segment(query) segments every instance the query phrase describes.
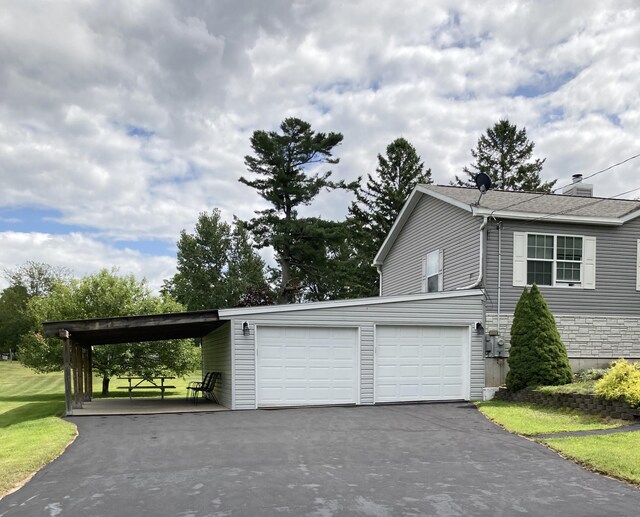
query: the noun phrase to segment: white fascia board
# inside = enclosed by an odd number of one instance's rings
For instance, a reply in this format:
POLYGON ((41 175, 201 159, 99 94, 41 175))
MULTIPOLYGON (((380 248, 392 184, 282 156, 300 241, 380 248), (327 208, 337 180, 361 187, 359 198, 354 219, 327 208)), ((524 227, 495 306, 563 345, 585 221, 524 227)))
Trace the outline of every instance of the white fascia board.
POLYGON ((408 295, 366 298, 343 300, 337 300, 307 303, 270 306, 224 309, 219 309, 218 314, 220 319, 225 319, 231 317, 249 315, 300 311, 327 308, 335 308, 374 305, 438 299, 458 298, 474 296, 484 296, 482 289, 470 289, 462 291, 453 291, 429 293, 421 293, 408 295))
POLYGON ((473 207, 473 216, 488 216, 496 218, 546 222, 556 222, 610 226, 619 226, 623 224, 623 220, 618 218, 610 218, 590 216, 581 216, 566 214, 551 214, 494 210, 481 207, 473 207))
POLYGON ((373 261, 373 266, 381 266, 388 253, 409 216, 417 204, 422 194, 417 188, 415 188, 405 203, 378 252, 373 261))
POLYGON ((468 212, 472 211, 471 205, 455 199, 440 193, 432 190, 425 186, 418 185, 416 188, 420 191, 425 194, 452 205, 462 209, 468 212))
POLYGON ((423 195, 428 195, 446 203, 453 205, 466 211, 471 212, 471 207, 469 205, 439 193, 430 190, 427 186, 417 185, 412 192, 393 225, 381 247, 374 259, 372 265, 375 266, 381 266, 400 232, 420 199, 423 195))
POLYGON ((620 218, 620 220, 623 224, 632 220, 640 216, 640 210, 635 210, 637 211, 633 211, 626 215, 620 218))

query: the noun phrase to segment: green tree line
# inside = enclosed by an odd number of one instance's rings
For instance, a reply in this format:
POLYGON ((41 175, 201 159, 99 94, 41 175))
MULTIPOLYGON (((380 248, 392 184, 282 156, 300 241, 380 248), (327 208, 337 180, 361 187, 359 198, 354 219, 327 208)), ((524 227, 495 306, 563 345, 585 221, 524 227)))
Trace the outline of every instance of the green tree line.
MULTIPOLYGON (((238 180, 254 191, 266 206, 248 220, 224 221, 218 208, 200 214, 193 231, 182 230, 177 241, 176 273, 164 282, 160 295, 151 294, 145 282, 109 269, 76 280, 68 270, 34 262, 4 272, 9 285, 0 294, 0 353, 18 348, 22 362, 40 371, 52 371, 61 367, 60 342, 42 337, 41 321, 129 315, 378 296, 380 280, 372 262, 414 186, 432 183, 431 168, 427 168, 413 145, 403 137, 393 140, 377 158, 377 169, 350 183, 332 178, 340 160, 336 153, 344 137, 340 132, 315 132, 309 123, 297 118, 286 118, 276 131, 256 130, 250 138, 251 153, 244 158, 247 174, 238 180), (354 196, 343 222, 303 216, 300 209, 312 205, 322 191, 348 191, 354 196), (267 265, 259 251, 272 252, 276 265, 267 265)), ((456 185, 469 186, 478 172, 487 172, 494 182, 494 189, 549 191, 555 182, 542 183, 540 176, 544 160, 532 158, 534 144, 527 138, 525 129, 519 129, 507 120, 500 120, 480 137, 477 147, 471 150, 473 162, 463 169, 468 179, 456 178, 456 185)), ((197 365, 197 352, 190 340, 164 343, 100 347, 94 356, 96 369, 103 377, 103 390, 108 392, 109 378, 126 373, 149 375, 155 373, 182 375, 197 365)))

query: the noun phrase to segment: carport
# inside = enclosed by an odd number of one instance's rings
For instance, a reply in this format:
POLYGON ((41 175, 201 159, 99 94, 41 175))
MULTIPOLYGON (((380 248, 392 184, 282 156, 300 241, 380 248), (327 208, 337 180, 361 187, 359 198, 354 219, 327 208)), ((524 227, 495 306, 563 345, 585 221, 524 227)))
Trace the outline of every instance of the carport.
POLYGON ((72 415, 74 409, 82 410, 84 402, 92 402, 93 361, 92 352, 94 346, 105 346, 116 344, 192 338, 201 338, 223 325, 226 320, 220 320, 217 310, 188 312, 76 320, 51 321, 43 323, 45 335, 63 340, 63 353, 66 415, 72 415))

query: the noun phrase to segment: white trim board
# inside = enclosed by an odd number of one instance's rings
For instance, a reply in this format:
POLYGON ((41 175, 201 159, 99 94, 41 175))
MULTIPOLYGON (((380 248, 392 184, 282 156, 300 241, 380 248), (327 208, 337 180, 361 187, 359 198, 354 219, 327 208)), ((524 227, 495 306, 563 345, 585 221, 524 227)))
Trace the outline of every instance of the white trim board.
POLYGON ((326 308, 354 307, 361 306, 419 301, 475 296, 484 296, 483 290, 478 289, 468 289, 470 290, 451 291, 431 293, 420 293, 409 295, 352 299, 295 304, 227 309, 218 310, 219 318, 222 319, 247 315, 255 315, 273 313, 310 310, 326 308))

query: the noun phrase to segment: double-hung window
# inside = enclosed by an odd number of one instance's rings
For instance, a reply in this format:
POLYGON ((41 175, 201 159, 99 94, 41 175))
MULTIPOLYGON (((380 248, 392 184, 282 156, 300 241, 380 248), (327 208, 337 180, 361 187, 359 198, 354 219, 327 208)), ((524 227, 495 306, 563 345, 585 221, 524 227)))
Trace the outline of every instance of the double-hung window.
POLYGON ((530 285, 534 283, 542 286, 595 288, 595 237, 568 235, 528 233, 514 232, 514 270, 513 285, 530 285))
POLYGON ((422 292, 437 292, 443 290, 443 254, 442 250, 437 250, 427 254, 423 259, 422 270, 422 292))

